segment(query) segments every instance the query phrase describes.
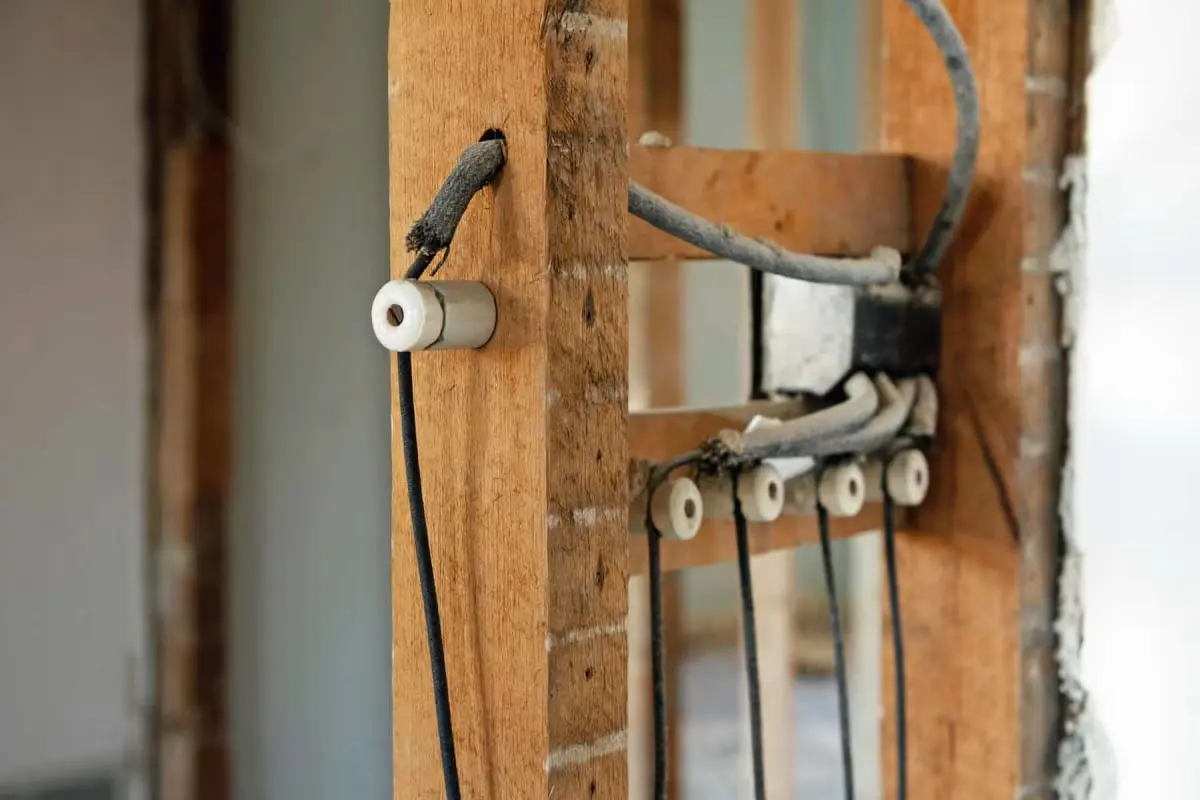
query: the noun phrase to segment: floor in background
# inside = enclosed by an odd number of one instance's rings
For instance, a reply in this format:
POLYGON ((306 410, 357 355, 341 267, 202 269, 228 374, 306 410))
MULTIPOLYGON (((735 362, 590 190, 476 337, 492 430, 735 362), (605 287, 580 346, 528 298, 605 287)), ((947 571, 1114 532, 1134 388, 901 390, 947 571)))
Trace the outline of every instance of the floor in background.
MULTIPOLYGON (((742 722, 746 701, 739 654, 731 650, 700 654, 685 659, 682 669, 681 714, 685 796, 689 800, 729 800, 750 795, 741 792, 742 775, 749 775, 749 753, 744 751, 742 722)), ((796 757, 794 764, 793 796, 813 800, 835 800, 841 797, 842 783, 838 734, 836 687, 832 678, 802 677, 795 682, 796 757)))

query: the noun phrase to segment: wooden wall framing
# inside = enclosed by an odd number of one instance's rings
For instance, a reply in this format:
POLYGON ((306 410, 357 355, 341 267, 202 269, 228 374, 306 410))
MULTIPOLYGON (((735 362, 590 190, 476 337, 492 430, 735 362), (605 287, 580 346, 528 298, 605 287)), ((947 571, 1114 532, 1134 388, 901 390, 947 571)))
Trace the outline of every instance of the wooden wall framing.
MULTIPOLYGON (((505 796, 505 788, 555 787, 557 796, 625 796, 624 643, 625 521, 617 487, 624 475, 624 362, 624 115, 626 23, 622 1, 556 2, 470 0, 454 7, 490 20, 486 36, 449 18, 448 3, 417 0, 393 5, 391 53, 394 272, 404 266, 400 238, 465 144, 493 125, 509 131, 513 160, 498 188, 471 211, 457 245, 453 277, 496 276, 506 328, 484 356, 441 354, 439 370, 418 364, 423 444, 432 457, 428 483, 484 505, 443 503, 432 524, 446 534, 435 545, 447 618, 473 620, 447 635, 465 782, 482 796, 505 796), (463 476, 467 439, 437 424, 445 418, 483 438, 486 451, 463 476), (486 532, 514 528, 530 534, 512 548, 486 532), (592 234, 579 236, 567 210, 598 220, 592 234), (532 708, 518 725, 501 724, 498 709, 532 708), (517 608, 500 607, 519 580, 525 588, 517 608), (480 60, 503 45, 510 67, 480 60), (518 456, 537 466, 510 474, 518 456), (503 683, 516 666, 525 680, 503 683), (581 431, 592 449, 574 446, 581 431)), ((1058 719, 1052 622, 1058 553, 1057 494, 1063 435, 1063 356, 1058 337, 1059 305, 1047 259, 1065 216, 1058 179, 1078 96, 1071 41, 1083 12, 1078 0, 946 0, 971 47, 985 108, 979 183, 959 243, 943 271, 947 300, 944 406, 933 503, 916 517, 901 549, 910 674, 911 791, 920 797, 1051 797, 1058 719)), ((229 464, 230 288, 230 154, 220 121, 229 98, 229 1, 147 2, 150 258, 147 306, 154 329, 152 583, 159 605, 155 780, 164 799, 227 797, 229 769, 225 712, 225 561, 229 464), (204 96, 181 69, 186 57, 199 68, 204 96)), ((920 235, 938 195, 950 146, 950 98, 937 54, 899 0, 883 0, 882 141, 887 150, 916 155, 913 233, 920 235)), ((396 796, 437 794, 426 659, 396 660, 396 796)), ((402 496, 395 505, 396 645, 422 653, 402 496)), ((891 737, 883 751, 892 786, 891 737)))
MULTIPOLYGON (((499 293, 501 328, 482 353, 424 355, 417 361, 418 410, 463 779, 471 795, 626 796, 624 587, 628 569, 622 476, 626 454, 624 161, 627 23, 622 0, 465 2, 411 1, 393 5, 389 53, 394 275, 404 270, 403 233, 430 200, 461 148, 491 126, 509 134, 511 160, 499 185, 476 202, 459 232, 452 277, 484 277, 499 293), (485 32, 461 20, 474 14, 492 20, 485 32)), ((1078 9, 1066 0, 946 0, 971 49, 985 113, 978 181, 958 242, 942 270, 946 309, 941 421, 931 501, 907 524, 900 551, 909 669, 910 794, 930 798, 1050 797, 1058 717, 1053 661, 1053 591, 1058 560, 1057 491, 1063 436, 1063 357, 1058 342, 1058 305, 1047 257, 1063 223, 1058 176, 1067 137, 1071 27, 1078 9)), ((882 15, 882 140, 886 150, 912 155, 912 236, 922 236, 941 192, 953 143, 953 105, 941 60, 916 19, 898 0, 885 0, 882 15)), ((396 653, 394 679, 396 797, 440 793, 428 673, 397 444, 393 568, 396 653)), ((884 726, 885 787, 893 797, 895 719, 889 711, 884 726)))
POLYGON ((150 795, 165 800, 220 800, 230 795, 230 761, 227 725, 227 563, 230 478, 232 355, 231 272, 232 165, 224 124, 230 101, 231 0, 145 0, 146 26, 147 236, 147 312, 150 331, 149 525, 147 580, 156 675, 153 707, 148 711, 150 795))

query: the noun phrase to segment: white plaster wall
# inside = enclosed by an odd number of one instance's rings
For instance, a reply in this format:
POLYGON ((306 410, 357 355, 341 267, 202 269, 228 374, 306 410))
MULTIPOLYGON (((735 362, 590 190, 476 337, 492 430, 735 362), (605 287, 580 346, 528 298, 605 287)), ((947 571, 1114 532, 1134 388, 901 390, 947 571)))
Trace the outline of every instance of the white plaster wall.
POLYGON ((142 590, 146 333, 142 310, 143 252, 140 7, 138 0, 0 0, 0 786, 120 765, 136 740, 135 693, 144 654, 142 590))
POLYGON ((244 800, 332 800, 391 796, 390 609, 390 477, 387 355, 370 332, 369 309, 375 291, 389 278, 385 60, 388 5, 378 0, 240 0, 236 5, 237 164, 236 215, 236 442, 233 519, 233 699, 235 796, 244 800))
POLYGON ((1098 759, 1110 748, 1118 785, 1093 796, 1136 800, 1200 798, 1200 604, 1200 520, 1196 497, 1200 466, 1200 339, 1196 331, 1200 301, 1200 140, 1200 5, 1182 0, 1117 0, 1100 5, 1099 61, 1089 84, 1089 115, 1086 280, 1075 288, 1082 300, 1072 413, 1075 469, 1073 533, 1082 553, 1085 611, 1082 674, 1104 736, 1094 741, 1098 759))

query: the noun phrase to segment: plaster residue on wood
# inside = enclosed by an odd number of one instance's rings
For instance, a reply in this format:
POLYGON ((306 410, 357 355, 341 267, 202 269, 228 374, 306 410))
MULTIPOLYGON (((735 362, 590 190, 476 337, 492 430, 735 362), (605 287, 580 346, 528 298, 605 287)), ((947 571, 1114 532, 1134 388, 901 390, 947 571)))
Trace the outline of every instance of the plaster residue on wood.
MULTIPOLYGON (((1083 681, 1084 581, 1084 556, 1075 533, 1073 507, 1074 489, 1072 456, 1068 454, 1063 470, 1060 514, 1064 545, 1059 579, 1058 612, 1055 628, 1059 643, 1057 662, 1064 712, 1064 728, 1058 754, 1057 794, 1064 800, 1108 800, 1116 797, 1115 758, 1083 681)), ((1077 155, 1066 158, 1060 185, 1068 194, 1068 218, 1066 226, 1051 254, 1051 269, 1056 273, 1056 285, 1063 298, 1062 340, 1065 348, 1073 347, 1079 318, 1087 240, 1085 214, 1087 186, 1086 157, 1077 155)))
POLYGON ((1064 728, 1058 754, 1058 773, 1055 784, 1057 795, 1064 800, 1115 800, 1117 793, 1114 754, 1082 679, 1083 632, 1084 628, 1083 575, 1084 557, 1073 531, 1073 467, 1069 457, 1063 471, 1061 518, 1064 540, 1064 550, 1059 582, 1059 608, 1055 628, 1059 640, 1058 672, 1064 703, 1064 728))
POLYGON ((1050 268, 1055 273, 1056 287, 1063 299, 1062 340, 1063 347, 1072 347, 1078 323, 1079 304, 1082 293, 1083 268, 1087 245, 1084 218, 1087 185, 1086 158, 1078 155, 1069 157, 1065 160, 1059 187, 1068 193, 1068 217, 1065 229, 1053 248, 1050 257, 1050 268))

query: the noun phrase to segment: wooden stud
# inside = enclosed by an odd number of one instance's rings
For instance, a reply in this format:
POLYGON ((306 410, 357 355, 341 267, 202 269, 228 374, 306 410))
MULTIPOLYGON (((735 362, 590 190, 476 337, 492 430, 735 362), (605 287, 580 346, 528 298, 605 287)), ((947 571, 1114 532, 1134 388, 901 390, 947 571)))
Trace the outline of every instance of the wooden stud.
MULTIPOLYGON (((1044 258, 1062 224, 1057 187, 1042 185, 1041 174, 1056 176, 1061 154, 1057 133, 1040 143, 1027 78, 1047 44, 1067 48, 1070 4, 1056 0, 1004 3, 946 0, 970 49, 983 107, 981 150, 975 190, 955 246, 939 272, 945 293, 944 346, 939 383, 942 409, 931 496, 915 517, 920 535, 904 536, 898 544, 907 662, 910 797, 1051 798, 1052 734, 1055 727, 1052 618, 1056 528, 1054 508, 1061 455, 1062 382, 1053 303, 1026 303, 1031 279, 1021 267, 1044 258)), ((886 149, 918 156, 914 177, 914 231, 923 235, 939 200, 953 146, 954 106, 940 57, 916 18, 898 2, 883 8, 883 141, 886 149)), ((895 717, 888 712, 884 732, 885 787, 895 797, 895 717)), ((884 701, 892 703, 894 674, 886 656, 884 701)))
MULTIPOLYGON (((794 251, 836 256, 864 256, 881 244, 908 253, 914 242, 909 206, 911 196, 908 159, 900 155, 823 153, 783 150, 776 148, 759 151, 728 151, 702 148, 630 146, 631 178, 694 213, 732 227, 749 236, 766 238, 794 251)), ((647 260, 667 258, 707 259, 712 255, 654 229, 640 220, 630 219, 630 258, 647 260)))
MULTIPOLYGON (((411 0, 392 4, 389 37, 389 99, 392 272, 396 278, 409 266, 403 235, 432 199, 462 149, 492 127, 504 130, 508 145, 508 163, 496 185, 476 198, 456 234, 447 277, 484 280, 496 294, 498 326, 492 342, 480 352, 422 353, 413 361, 425 497, 442 618, 463 794, 470 798, 626 796, 627 367, 626 358, 626 5, 624 0, 462 0, 411 0)), ((394 796, 440 797, 442 790, 429 668, 398 435, 393 438, 394 796)))
MULTIPOLYGON (((1049 268, 1050 254, 1066 223, 1067 201, 1062 191, 1050 191, 1040 219, 1026 216, 1026 247, 1036 237, 1038 247, 1025 250, 1024 265, 1037 264, 1038 269, 1022 271, 1021 351, 1049 353, 1046 359, 1021 359, 1021 402, 1015 511, 1021 532, 1020 599, 1021 608, 1019 792, 1031 800, 1053 800, 1057 795, 1053 785, 1058 772, 1059 692, 1055 622, 1060 555, 1058 517, 1066 425, 1066 378, 1061 341, 1061 301, 1049 268), (1027 235, 1044 226, 1052 234, 1044 238, 1027 235)), ((1079 152, 1083 127, 1082 103, 1090 49, 1089 4, 1055 0, 1029 0, 1026 99, 1026 169, 1060 176, 1067 152, 1079 152)))
MULTIPOLYGON (((678 143, 682 135, 683 10, 681 0, 630 0, 628 126, 629 142, 636 142, 646 131, 655 131, 678 143)), ((684 401, 683 317, 684 281, 683 265, 669 253, 660 261, 630 265, 642 274, 636 284, 646 294, 633 302, 643 312, 637 322, 644 333, 642 356, 648 379, 648 402, 651 407, 679 405, 684 401)), ((630 649, 631 671, 647 678, 630 686, 630 734, 642 746, 631 754, 630 792, 632 797, 649 796, 652 786, 653 741, 651 717, 652 690, 649 645, 649 596, 644 581, 634 580, 630 589, 630 641, 644 644, 641 649, 630 649)), ((663 582, 664 635, 667 652, 668 800, 678 796, 682 771, 682 751, 677 720, 679 676, 682 650, 683 588, 681 575, 668 575, 663 582)))

